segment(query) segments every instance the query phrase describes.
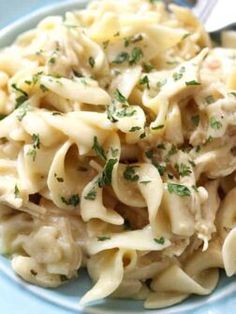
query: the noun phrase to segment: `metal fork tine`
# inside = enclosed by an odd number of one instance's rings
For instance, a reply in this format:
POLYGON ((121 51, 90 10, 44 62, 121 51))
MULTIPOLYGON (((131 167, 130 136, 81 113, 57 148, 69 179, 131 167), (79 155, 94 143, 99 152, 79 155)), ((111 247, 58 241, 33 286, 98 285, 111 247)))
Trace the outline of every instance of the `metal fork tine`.
POLYGON ((201 21, 202 23, 206 22, 206 21, 211 13, 215 5, 217 4, 218 0, 198 0, 198 1, 197 5, 193 8, 193 11, 198 17, 201 21))

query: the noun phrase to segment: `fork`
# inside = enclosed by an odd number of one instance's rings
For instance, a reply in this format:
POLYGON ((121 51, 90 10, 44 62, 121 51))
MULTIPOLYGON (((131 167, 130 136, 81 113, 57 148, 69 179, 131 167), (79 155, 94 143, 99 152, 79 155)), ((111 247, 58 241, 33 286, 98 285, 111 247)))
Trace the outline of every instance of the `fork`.
MULTIPOLYGON (((236 1, 232 0, 177 0, 173 1, 179 4, 191 6, 194 13, 204 25, 207 32, 212 33, 218 33, 223 30, 228 28, 232 28, 236 23, 236 1)), ((163 1, 169 1, 165 0, 163 1)))

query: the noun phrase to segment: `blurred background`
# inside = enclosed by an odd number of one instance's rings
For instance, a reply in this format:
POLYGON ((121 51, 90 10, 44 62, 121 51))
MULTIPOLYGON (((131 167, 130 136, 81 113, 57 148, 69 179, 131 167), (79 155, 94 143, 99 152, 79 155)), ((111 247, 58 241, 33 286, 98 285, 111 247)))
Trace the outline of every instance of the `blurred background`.
MULTIPOLYGON (((68 0, 19 0, 15 1, 7 0, 0 0, 0 28, 1 28, 21 17, 29 13, 46 5, 50 5, 54 3, 64 3, 70 1, 68 0)), ((183 4, 183 3, 188 6, 190 6, 196 2, 196 0, 178 0, 170 1, 172 0, 167 0, 167 2, 174 2, 177 4, 183 4)), ((235 0, 230 0, 233 1, 235 0)))

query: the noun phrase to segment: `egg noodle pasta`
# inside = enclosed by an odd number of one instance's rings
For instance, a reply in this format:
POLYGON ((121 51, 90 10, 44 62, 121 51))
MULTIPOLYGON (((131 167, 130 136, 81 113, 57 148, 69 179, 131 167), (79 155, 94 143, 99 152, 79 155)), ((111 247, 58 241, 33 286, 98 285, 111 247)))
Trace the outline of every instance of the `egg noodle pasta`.
MULTIPOLYGON (((236 235, 235 213, 236 193, 236 51, 232 48, 213 48, 210 39, 199 22, 188 9, 171 4, 168 11, 162 2, 149 0, 103 0, 90 3, 86 9, 67 13, 63 16, 50 16, 41 21, 36 28, 20 35, 12 45, 0 50, 0 252, 10 258, 13 270, 26 281, 44 287, 54 288, 78 276, 80 268, 86 268, 94 284, 81 300, 82 306, 106 297, 142 299, 146 308, 161 308, 180 302, 192 294, 207 295, 213 291, 219 279, 219 268, 224 268, 229 277, 236 273, 235 253, 236 235)), ((228 47, 235 42, 235 33, 225 32, 222 41, 228 47)))

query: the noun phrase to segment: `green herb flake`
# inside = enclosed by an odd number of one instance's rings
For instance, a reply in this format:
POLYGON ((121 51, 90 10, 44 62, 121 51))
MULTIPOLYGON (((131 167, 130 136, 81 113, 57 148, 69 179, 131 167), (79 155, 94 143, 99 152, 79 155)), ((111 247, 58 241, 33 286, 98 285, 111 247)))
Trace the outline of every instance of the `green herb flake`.
POLYGON ((65 275, 60 275, 60 278, 61 282, 64 282, 69 280, 69 278, 65 275))
POLYGON ((188 160, 189 164, 193 167, 196 167, 196 165, 194 161, 190 160, 188 160))
POLYGON ((161 177, 162 176, 163 176, 166 170, 166 167, 158 163, 153 161, 154 162, 152 162, 155 167, 156 167, 161 177))
POLYGON ((25 103, 21 105, 18 109, 17 115, 17 119, 20 121, 24 120, 23 119, 26 115, 29 110, 30 112, 30 105, 29 107, 28 103, 25 102, 25 103))
POLYGON ((96 152, 97 156, 99 156, 102 160, 106 161, 107 159, 106 155, 102 146, 99 144, 98 139, 95 135, 94 140, 94 141, 92 149, 96 152))
POLYGON ((146 133, 145 132, 143 133, 139 136, 140 139, 144 139, 146 137, 146 133))
POLYGON ((123 95, 119 90, 120 89, 116 89, 114 95, 115 99, 119 102, 123 104, 125 104, 127 101, 126 97, 124 96, 123 95))
POLYGON ((78 194, 74 194, 72 195, 68 198, 66 198, 62 196, 61 199, 62 202, 67 205, 70 206, 76 207, 80 202, 80 198, 78 194))
POLYGON ((33 142, 32 146, 33 146, 27 153, 28 156, 32 156, 33 161, 35 161, 37 153, 37 150, 40 149, 40 141, 39 134, 33 134, 32 137, 33 142))
POLYGON ((146 151, 145 154, 147 158, 152 159, 153 157, 153 150, 148 150, 150 151, 146 151))
POLYGON ((116 113, 117 117, 123 118, 125 117, 129 117, 133 116, 136 112, 136 110, 131 108, 132 107, 126 107, 124 108, 116 113))
POLYGON ((201 83, 194 80, 190 81, 186 81, 185 84, 187 86, 194 86, 201 85, 201 83))
POLYGON ((200 152, 201 148, 200 145, 197 145, 195 148, 196 153, 200 152))
POLYGON ((163 80, 157 82, 157 86, 160 90, 167 82, 167 79, 163 79, 163 80))
POLYGON ((138 166, 127 166, 123 174, 123 177, 127 180, 133 182, 135 182, 139 180, 139 176, 136 174, 135 169, 136 168, 138 168, 138 166))
POLYGON ((164 245, 165 241, 165 239, 162 235, 160 238, 154 238, 154 241, 159 244, 164 245))
POLYGON ((230 92, 229 94, 234 96, 235 98, 236 96, 236 92, 230 92))
POLYGON ((52 112, 53 117, 54 116, 61 115, 63 114, 60 112, 52 112))
POLYGON ((142 64, 144 72, 149 73, 154 69, 154 66, 152 64, 148 63, 143 63, 143 66, 142 64))
POLYGON ((205 101, 208 105, 214 103, 215 101, 215 97, 214 99, 213 95, 207 95, 209 96, 205 97, 205 101))
POLYGON ((222 127, 222 123, 215 118, 216 117, 211 117, 210 120, 210 127, 215 130, 218 130, 222 127))
POLYGON ((192 172, 190 167, 187 165, 183 163, 180 163, 180 165, 176 163, 175 166, 175 168, 178 173, 181 177, 189 176, 192 172))
POLYGON ((183 40, 190 36, 191 34, 192 33, 187 33, 183 35, 182 40, 183 40))
POLYGON ((104 51, 106 48, 107 48, 110 42, 111 41, 107 40, 102 43, 104 51))
POLYGON ((58 177, 56 173, 54 173, 54 176, 59 183, 63 183, 64 181, 65 180, 61 177, 58 177))
POLYGON ((145 181, 140 181, 140 183, 146 185, 152 182, 150 181, 152 180, 147 180, 145 181))
POLYGON ((91 67, 92 68, 94 68, 95 64, 95 60, 91 55, 88 60, 89 64, 91 67))
POLYGON ((178 72, 174 72, 173 75, 174 82, 175 81, 177 81, 181 79, 182 78, 185 71, 185 67, 182 66, 179 70, 178 72))
POLYGON ((88 193, 84 198, 87 200, 95 201, 93 200, 95 200, 97 195, 96 189, 95 185, 88 193))
POLYGON ((190 190, 187 186, 179 184, 172 183, 168 183, 167 186, 168 188, 168 192, 172 194, 173 193, 177 194, 177 195, 182 197, 189 196, 191 195, 191 191, 190 190))
POLYGON ((166 148, 164 144, 158 144, 157 147, 158 149, 165 150, 166 148))
POLYGON ((98 236, 97 239, 99 241, 104 241, 112 239, 108 236, 98 236))
POLYGON ((117 64, 121 64, 129 60, 129 54, 126 52, 121 52, 121 53, 117 55, 115 60, 112 61, 112 63, 117 64))
POLYGON ((48 61, 48 63, 53 65, 54 64, 56 63, 56 57, 51 57, 48 61))
POLYGON ((19 189, 17 185, 15 185, 14 190, 14 192, 15 198, 19 198, 20 197, 20 193, 19 189))
POLYGON ((45 93, 46 92, 50 90, 45 86, 46 85, 41 84, 40 83, 40 89, 43 90, 41 91, 45 93))
POLYGON ((106 164, 101 176, 98 180, 98 184, 100 188, 106 185, 110 185, 112 180, 112 172, 115 165, 118 161, 117 159, 109 159, 106 164))
POLYGON ((112 147, 111 148, 111 153, 113 158, 114 156, 114 158, 118 156, 119 152, 119 150, 117 147, 116 149, 112 147))
POLYGON ((164 128, 164 125, 159 125, 154 127, 150 128, 153 130, 158 130, 164 128))
POLYGON ((144 85, 145 86, 146 84, 146 88, 149 89, 150 89, 149 79, 147 75, 144 76, 144 77, 140 79, 139 83, 140 85, 144 85))
POLYGON ((191 117, 191 122, 192 120, 193 125, 197 127, 199 124, 200 120, 200 116, 199 115, 195 115, 191 117))
POLYGON ((192 189, 197 193, 199 192, 197 186, 196 185, 192 185, 192 189))
POLYGON ((143 52, 142 51, 139 47, 136 47, 132 49, 130 58, 129 59, 129 63, 130 65, 134 65, 138 63, 143 56, 143 52))
POLYGON ((135 126, 133 127, 129 130, 129 132, 133 132, 137 131, 141 129, 141 127, 135 126))

